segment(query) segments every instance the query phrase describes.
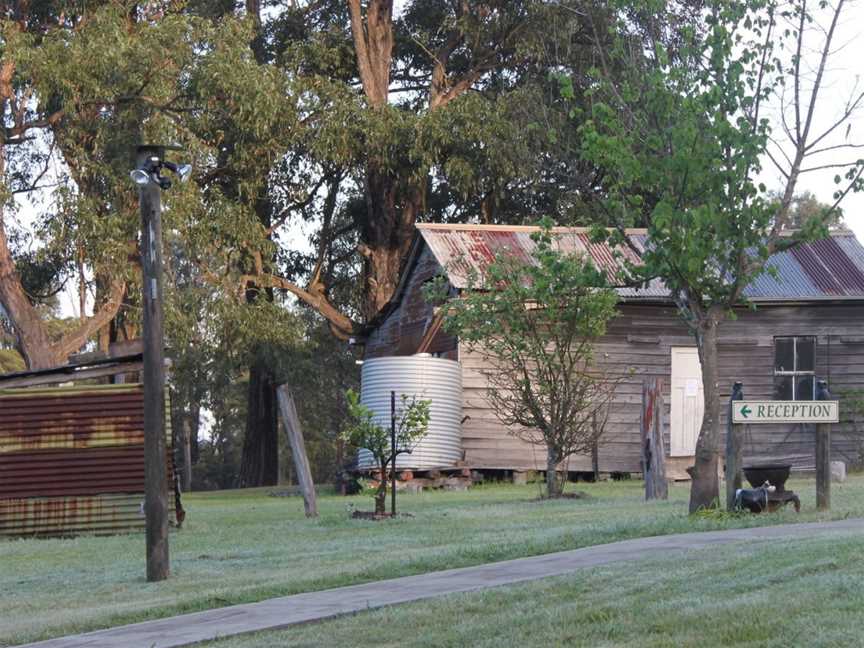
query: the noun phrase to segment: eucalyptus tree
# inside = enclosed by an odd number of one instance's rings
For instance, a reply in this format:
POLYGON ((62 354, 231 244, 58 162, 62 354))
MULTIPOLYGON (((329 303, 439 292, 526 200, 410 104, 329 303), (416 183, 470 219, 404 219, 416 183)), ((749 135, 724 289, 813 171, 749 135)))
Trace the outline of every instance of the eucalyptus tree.
MULTIPOLYGON (((253 313, 281 308, 287 293, 321 315, 341 340, 358 334, 391 297, 417 218, 525 220, 525 209, 555 209, 578 198, 567 183, 574 176, 567 152, 574 132, 559 101, 548 114, 532 108, 551 98, 547 56, 570 36, 563 28, 551 43, 549 25, 583 21, 583 13, 563 2, 408 2, 397 16, 388 0, 299 2, 267 12, 254 0, 242 4, 203 0, 185 4, 124 2, 32 3, 26 18, 8 13, 4 25, 4 61, 13 60, 15 102, 27 105, 26 120, 10 123, 5 151, 13 144, 38 156, 42 150, 28 138, 38 132, 70 181, 56 209, 48 210, 40 236, 63 260, 63 277, 94 275, 100 293, 113 297, 83 333, 102 327, 114 314, 122 286, 136 282, 135 265, 128 260, 135 241, 134 195, 127 178, 131 145, 141 140, 177 142, 195 162, 196 182, 167 194, 166 228, 178 231, 197 280, 220 296, 217 316, 248 306, 253 313), (298 230, 310 234, 311 250, 297 244, 298 230), (555 199, 538 201, 536 187, 555 199)), ((264 351, 250 354, 245 484, 263 483, 257 458, 275 453, 274 374, 264 351)), ((267 340, 269 315, 256 324, 246 319, 247 335, 267 340)), ((41 167, 17 161, 33 187, 41 167)), ((597 186, 589 170, 579 175, 582 188, 597 186)), ((586 62, 575 55, 570 62, 584 75, 586 62)), ((19 316, 17 329, 26 338, 30 329, 19 316)), ((44 335, 28 346, 46 349, 44 335)), ((266 480, 275 479, 271 463, 266 480)), ((126 318, 134 320, 134 303, 126 318)))
MULTIPOLYGON (((245 5, 246 24, 223 20, 219 28, 225 31, 191 74, 188 87, 196 105, 207 108, 188 113, 183 124, 206 152, 199 181, 211 218, 201 223, 199 243, 206 247, 218 240, 222 252, 205 274, 251 301, 263 296, 272 301, 274 290, 291 294, 320 314, 340 339, 358 335, 393 295, 401 264, 413 236, 413 224, 419 217, 467 218, 473 208, 488 218, 499 217, 489 205, 509 197, 508 183, 526 198, 540 173, 526 174, 549 141, 548 129, 537 132, 521 127, 526 121, 525 105, 535 103, 537 79, 548 85, 542 59, 545 20, 566 13, 561 7, 539 2, 502 3, 409 2, 397 18, 391 3, 374 1, 365 5, 354 2, 300 3, 263 17, 256 2, 245 5), (287 243, 300 226, 312 225, 311 252, 300 254, 287 243)), ((248 453, 257 453, 257 437, 275 438, 272 386, 250 382, 249 416, 261 416, 247 426, 248 453)), ((497 213, 521 220, 526 216, 511 202, 497 213)), ((249 373, 272 383, 272 372, 262 363, 249 373)), ((250 470, 242 482, 255 483, 250 470)))
POLYGON ((29 368, 39 368, 62 363, 68 354, 79 349, 118 313, 131 277, 129 258, 135 238, 134 196, 128 181, 130 143, 162 130, 159 124, 146 118, 153 106, 168 108, 178 69, 185 67, 192 49, 187 30, 176 20, 161 21, 159 30, 140 29, 164 10, 154 2, 145 7, 101 2, 33 2, 8 4, 0 25, 1 58, 0 95, 4 123, 0 140, 0 177, 2 181, 2 224, 0 234, 0 299, 15 331, 18 346, 29 368), (46 330, 45 314, 39 311, 38 295, 27 291, 26 278, 31 275, 34 260, 45 266, 45 259, 59 259, 48 282, 63 282, 76 273, 80 286, 80 322, 58 338, 46 330), (53 199, 37 222, 38 253, 32 260, 10 240, 15 212, 14 195, 49 189, 55 187, 53 199), (96 308, 93 317, 84 317, 85 293, 96 288, 96 308))

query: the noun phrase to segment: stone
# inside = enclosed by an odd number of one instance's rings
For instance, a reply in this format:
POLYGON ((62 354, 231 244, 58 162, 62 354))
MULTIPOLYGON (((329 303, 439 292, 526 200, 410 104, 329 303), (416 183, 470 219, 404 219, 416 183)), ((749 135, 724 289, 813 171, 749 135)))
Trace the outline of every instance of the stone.
POLYGON ((846 478, 846 464, 842 461, 830 461, 830 467, 831 481, 839 483, 845 482, 846 478))
POLYGON ((468 479, 457 477, 451 477, 443 480, 442 486, 445 491, 467 491, 471 485, 470 479, 468 479))
POLYGON ((520 471, 513 471, 512 476, 512 483, 516 485, 526 485, 528 482, 528 473, 520 471))

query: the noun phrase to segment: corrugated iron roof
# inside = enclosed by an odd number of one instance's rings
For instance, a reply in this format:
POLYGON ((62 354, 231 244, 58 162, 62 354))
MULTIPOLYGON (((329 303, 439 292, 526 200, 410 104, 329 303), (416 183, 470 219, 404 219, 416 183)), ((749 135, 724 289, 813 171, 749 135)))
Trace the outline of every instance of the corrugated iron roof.
MULTIPOLYGON (((774 254, 769 261, 770 273, 763 274, 745 289, 744 294, 750 301, 798 301, 836 299, 864 299, 864 248, 851 232, 839 229, 823 240, 801 245, 791 250, 774 254)), ((480 275, 497 254, 506 253, 527 260, 531 259, 536 246, 530 236, 538 227, 526 226, 418 224, 419 233, 449 277, 450 284, 462 290, 470 285, 472 276, 480 275)), ((609 245, 592 243, 588 228, 553 228, 558 248, 567 252, 581 252, 589 255, 598 268, 608 270, 611 276, 624 269, 626 262, 639 262, 639 256, 628 245, 614 249, 609 245)), ((617 289, 624 300, 668 299, 669 293, 660 280, 653 280, 647 287, 617 289)), ((639 252, 644 251, 648 241, 646 229, 634 229, 626 231, 631 243, 639 252)))

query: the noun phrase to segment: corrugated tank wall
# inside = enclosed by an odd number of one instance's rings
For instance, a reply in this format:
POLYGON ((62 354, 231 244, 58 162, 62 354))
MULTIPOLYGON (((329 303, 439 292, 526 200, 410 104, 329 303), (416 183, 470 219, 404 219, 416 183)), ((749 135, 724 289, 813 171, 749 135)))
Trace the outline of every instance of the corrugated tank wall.
MULTIPOLYGON (((361 402, 374 412, 379 424, 390 428, 390 393, 395 390, 398 408, 403 394, 431 401, 428 433, 411 454, 400 454, 397 459, 397 468, 419 470, 452 467, 463 459, 461 433, 462 395, 461 367, 457 361, 420 354, 413 356, 385 357, 367 360, 363 363, 361 378, 361 402)), ((375 468, 369 451, 361 450, 358 457, 358 467, 362 469, 375 468)))
MULTIPOLYGON (((0 536, 56 536, 83 533, 109 534, 144 529, 144 519, 140 509, 144 496, 143 387, 139 384, 124 385, 0 390, 0 536)), ((169 491, 173 488, 172 441, 169 410, 166 406, 169 491)), ((173 512, 174 497, 168 497, 173 512)))

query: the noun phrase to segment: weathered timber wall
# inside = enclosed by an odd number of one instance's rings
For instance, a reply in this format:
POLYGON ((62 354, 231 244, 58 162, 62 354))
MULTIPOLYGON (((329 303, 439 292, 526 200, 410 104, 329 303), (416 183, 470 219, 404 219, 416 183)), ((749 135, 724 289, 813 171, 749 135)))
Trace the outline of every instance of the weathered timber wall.
MULTIPOLYGON (((773 399, 774 336, 813 336, 817 337, 816 375, 827 379, 834 395, 842 395, 846 390, 864 389, 864 339, 860 322, 864 321, 864 305, 828 305, 761 306, 755 311, 741 309, 736 318, 721 325, 720 346, 721 397, 727 401, 734 380, 742 380, 746 399, 773 399)), ((671 305, 620 305, 620 315, 610 323, 607 334, 597 346, 597 358, 609 372, 625 373, 632 367, 634 373, 620 385, 611 408, 607 432, 599 453, 600 471, 640 472, 639 422, 642 380, 647 377, 664 377, 665 422, 664 443, 669 448, 671 347, 696 345, 694 340, 671 305)), ((481 354, 468 352, 462 344, 459 356, 463 366, 464 413, 469 417, 463 425, 463 444, 466 464, 476 468, 542 469, 545 449, 532 446, 507 433, 489 406, 483 372, 490 367, 481 354)), ((744 462, 781 461, 792 463, 796 470, 813 470, 815 458, 814 432, 812 426, 798 425, 770 426, 750 426, 744 438, 744 462)), ((841 421, 832 438, 832 458, 852 462, 858 460, 862 441, 841 399, 841 421)), ((590 456, 572 458, 569 470, 591 470, 590 456)))
MULTIPOLYGON (((410 274, 398 304, 372 333, 366 342, 365 358, 402 355, 411 355, 416 353, 424 336, 434 319, 433 307, 423 298, 423 285, 438 274, 440 267, 428 247, 424 246, 416 260, 416 264, 410 274)), ((442 331, 433 339, 428 352, 452 359, 456 359, 456 339, 442 331)))

